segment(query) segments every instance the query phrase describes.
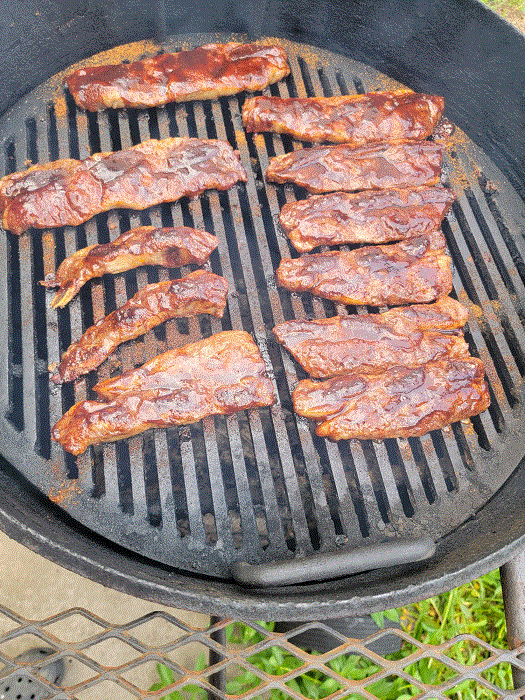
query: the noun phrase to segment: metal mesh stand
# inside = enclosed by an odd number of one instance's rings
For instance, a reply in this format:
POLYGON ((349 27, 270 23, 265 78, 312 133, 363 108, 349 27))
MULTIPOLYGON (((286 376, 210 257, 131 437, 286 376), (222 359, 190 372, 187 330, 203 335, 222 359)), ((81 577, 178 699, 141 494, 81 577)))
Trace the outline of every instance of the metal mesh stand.
POLYGON ((0 697, 10 697, 4 689, 18 686, 19 690, 11 696, 20 700, 35 698, 91 700, 141 698, 162 698, 177 690, 183 698, 202 697, 202 690, 210 698, 258 698, 266 700, 274 689, 295 700, 305 699, 293 681, 308 671, 316 670, 325 677, 334 680, 330 700, 339 700, 348 696, 377 700, 371 689, 377 681, 399 677, 407 682, 414 698, 448 700, 451 691, 466 681, 479 684, 486 690, 488 698, 517 698, 525 696, 525 661, 520 660, 525 651, 525 619, 524 590, 525 554, 502 567, 502 580, 510 650, 498 649, 469 634, 459 635, 438 646, 425 645, 400 629, 382 629, 363 639, 349 638, 332 624, 309 622, 285 631, 271 632, 252 621, 246 622, 255 634, 247 647, 231 642, 231 619, 212 618, 205 628, 194 627, 165 612, 155 612, 122 625, 113 625, 86 609, 74 608, 37 622, 27 620, 4 607, 0 607, 0 619, 4 632, 0 637, 0 660, 5 665, 0 672, 0 697), (253 656, 270 647, 277 647, 297 660, 297 667, 281 675, 273 675, 253 666, 253 656), (346 654, 352 654, 371 661, 378 669, 360 680, 346 680, 330 667, 329 662, 346 654), (436 686, 426 685, 411 676, 409 670, 412 664, 430 658, 451 670, 450 679, 436 686), (484 661, 473 666, 464 665, 451 658, 446 652, 459 643, 478 645, 484 649, 484 661), (394 634, 412 647, 410 655, 395 662, 382 656, 378 641, 394 634), (490 667, 504 663, 511 664, 516 690, 504 691, 488 681, 484 675, 490 667), (330 640, 329 651, 312 654, 299 647, 301 640, 314 633, 330 640), (34 657, 14 653, 12 649, 23 641, 23 637, 51 650, 49 655, 34 657), (169 687, 151 690, 159 662, 167 668, 173 679, 169 687), (118 651, 118 659, 110 665, 101 663, 99 653, 104 645, 113 645, 118 651), (73 640, 63 641, 64 631, 73 626, 73 618, 77 629, 86 630, 73 640), (51 673, 60 660, 66 668, 62 681, 51 673), (230 684, 233 677, 244 679, 244 683, 230 684), (197 661, 203 652, 206 656, 207 664, 197 661), (189 650, 185 661, 180 659, 183 650, 189 650))

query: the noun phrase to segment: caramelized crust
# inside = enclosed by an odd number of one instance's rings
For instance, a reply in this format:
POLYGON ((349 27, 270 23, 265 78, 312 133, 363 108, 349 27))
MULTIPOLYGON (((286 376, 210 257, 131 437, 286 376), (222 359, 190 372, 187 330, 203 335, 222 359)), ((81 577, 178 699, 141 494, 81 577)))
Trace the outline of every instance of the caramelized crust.
POLYGON ((113 351, 121 343, 139 336, 168 319, 205 313, 221 318, 227 301, 228 284, 224 278, 203 270, 198 270, 181 279, 165 281, 148 285, 139 291, 121 307, 86 330, 78 342, 72 344, 64 354, 56 371, 51 378, 55 383, 70 381, 98 367, 113 351))
POLYGON ((140 210, 165 202, 175 201, 184 196, 197 196, 210 187, 225 191, 239 180, 245 181, 247 176, 236 154, 227 142, 218 140, 203 140, 192 138, 170 138, 162 140, 151 139, 123 151, 96 154, 82 161, 68 159, 31 167, 26 171, 8 175, 0 179, 0 206, 3 227, 19 234, 31 227, 42 228, 81 224, 96 214, 114 208, 131 208, 140 210))
POLYGON ((447 297, 429 305, 418 305, 397 308, 378 314, 342 316, 316 320, 292 320, 280 324, 272 329, 277 339, 312 377, 325 378, 352 372, 381 372, 397 364, 411 367, 445 358, 466 358, 469 354, 468 347, 461 335, 441 332, 437 329, 457 329, 465 324, 468 314, 466 307, 447 297), (436 323, 432 323, 433 316, 436 323))
POLYGON ((351 243, 386 243, 436 231, 456 198, 452 190, 440 186, 424 187, 395 189, 355 193, 337 192, 324 195, 314 195, 307 199, 285 204, 281 210, 279 219, 282 229, 299 252, 308 252, 317 246, 351 243))
POLYGON ((345 144, 334 146, 319 146, 297 150, 272 158, 266 172, 266 179, 271 182, 282 183, 290 182, 306 188, 309 192, 318 193, 337 191, 354 191, 372 189, 401 188, 435 184, 439 183, 443 151, 443 147, 433 142, 424 141, 354 148, 345 144))
POLYGON ((81 68, 64 79, 78 106, 93 111, 106 108, 129 107, 150 107, 167 103, 201 99, 214 99, 220 96, 232 95, 244 90, 253 91, 259 90, 286 77, 290 72, 285 51, 279 46, 231 43, 212 44, 172 54, 165 53, 137 62, 81 68))
POLYGON ((480 413, 490 406, 488 389, 484 379, 484 367, 482 361, 473 357, 466 359, 446 359, 414 368, 398 366, 391 368, 380 374, 353 373, 316 383, 310 380, 301 380, 292 394, 295 411, 299 414, 317 421, 316 434, 336 440, 347 439, 378 439, 420 436, 428 432, 480 413))
POLYGON ((111 243, 90 246, 77 251, 61 263, 55 275, 49 275, 41 284, 47 287, 60 287, 51 304, 53 308, 65 306, 77 293, 86 282, 107 273, 119 273, 144 265, 160 265, 171 268, 191 264, 204 264, 218 245, 218 239, 207 232, 187 227, 156 228, 151 225, 128 230, 111 243))
POLYGON ((338 303, 354 305, 368 304, 374 306, 431 302, 448 294, 452 288, 452 278, 450 266, 450 257, 446 254, 444 237, 440 231, 389 245, 364 247, 351 251, 333 251, 307 255, 294 259, 283 259, 276 272, 277 284, 292 291, 307 291, 338 303))
MULTIPOLYGON (((121 385, 120 391, 104 392, 112 396, 107 402, 83 401, 76 404, 59 420, 52 430, 52 437, 71 453, 80 454, 90 445, 130 437, 150 428, 159 428, 194 422, 213 414, 231 414, 238 411, 273 404, 275 400, 272 383, 267 375, 261 354, 249 334, 241 331, 225 331, 179 349, 167 352, 136 370, 127 373, 127 388, 121 385)), ((102 387, 108 383, 104 382, 98 386, 98 393, 103 396, 102 387)))
POLYGON ((245 101, 242 111, 243 124, 248 132, 275 132, 289 135, 297 139, 317 143, 323 142, 342 143, 355 147, 382 142, 396 142, 406 140, 422 140, 431 135, 443 113, 444 101, 442 97, 415 93, 406 89, 394 91, 373 92, 368 94, 329 97, 285 98, 270 96, 253 97, 245 101))

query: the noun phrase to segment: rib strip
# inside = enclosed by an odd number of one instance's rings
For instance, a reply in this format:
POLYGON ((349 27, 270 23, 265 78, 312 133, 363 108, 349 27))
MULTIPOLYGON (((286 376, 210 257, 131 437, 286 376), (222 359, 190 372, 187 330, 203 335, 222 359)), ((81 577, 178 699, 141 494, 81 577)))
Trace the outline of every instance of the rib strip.
POLYGON ((187 227, 156 228, 151 225, 128 230, 111 243, 90 246, 77 251, 61 263, 55 275, 50 275, 41 283, 47 287, 60 287, 51 304, 53 308, 65 306, 77 293, 86 282, 107 273, 119 273, 144 265, 161 265, 171 268, 191 264, 204 264, 218 245, 218 239, 207 232, 187 227))
POLYGON ((313 195, 307 199, 285 204, 281 210, 279 219, 282 229, 299 252, 308 252, 319 245, 354 244, 367 243, 380 244, 425 234, 437 230, 456 197, 450 188, 440 187, 424 187, 383 190, 375 192, 368 191, 357 193, 338 192, 322 195, 313 195))
POLYGON ((276 326, 273 331, 277 339, 313 378, 325 378, 353 372, 381 372, 396 364, 412 367, 445 358, 468 358, 469 351, 462 335, 450 333, 465 324, 468 314, 466 307, 451 298, 447 297, 432 304, 396 308, 379 314, 340 316, 316 320, 290 320, 276 326), (448 329, 448 333, 441 332, 440 329, 448 329))
POLYGON ((81 224, 96 214, 114 208, 129 208, 141 210, 160 203, 175 201, 184 196, 196 196, 211 188, 222 190, 229 188, 238 181, 246 181, 246 173, 232 147, 226 141, 189 138, 169 138, 162 140, 147 140, 126 150, 96 154, 82 161, 68 159, 30 167, 27 171, 10 174, 0 179, 0 206, 3 227, 18 234, 32 227, 42 228, 81 224))
POLYGON ((140 368, 127 373, 127 377, 138 377, 138 383, 130 381, 126 390, 114 393, 115 398, 106 402, 82 401, 74 405, 58 422, 52 430, 52 437, 69 452, 78 455, 90 445, 130 437, 150 428, 159 428, 195 422, 208 415, 217 414, 231 414, 239 411, 273 404, 275 400, 272 382, 267 376, 264 361, 250 334, 242 331, 225 331, 179 349, 164 353, 140 368))
POLYGON ((389 245, 364 247, 351 251, 332 251, 307 255, 294 259, 283 259, 276 272, 277 284, 292 291, 308 291, 315 295, 329 299, 337 303, 356 305, 368 304, 374 306, 430 302, 447 295, 452 289, 450 258, 446 253, 446 244, 442 233, 440 231, 389 245))
POLYGON ((285 98, 265 95, 251 98, 245 101, 242 111, 243 124, 248 132, 276 132, 313 143, 329 142, 346 144, 352 147, 356 147, 383 142, 397 142, 405 140, 423 140, 431 135, 443 113, 444 101, 442 97, 416 93, 406 89, 394 91, 373 92, 368 94, 329 97, 285 98))
POLYGON ((106 108, 129 107, 151 107, 168 103, 202 99, 210 99, 235 94, 245 90, 252 91, 261 90, 287 76, 290 72, 285 51, 280 46, 231 43, 212 44, 176 53, 165 53, 136 62, 80 68, 64 79, 78 106, 93 111, 106 108))
POLYGON ((278 183, 294 183, 305 188, 312 193, 412 187, 438 184, 440 177, 443 147, 434 142, 424 141, 354 148, 345 144, 333 146, 320 146, 300 149, 272 158, 266 172, 266 180, 278 183))
POLYGON ((210 272, 202 270, 198 270, 181 279, 164 281, 148 285, 140 290, 122 306, 94 325, 87 329, 78 342, 72 344, 63 355, 56 371, 50 378, 56 383, 71 381, 99 366, 121 343, 136 338, 156 326, 171 318, 185 317, 205 313, 222 318, 227 299, 228 285, 225 279, 210 272))
POLYGON ((472 358, 466 359, 443 360, 414 368, 395 366, 380 374, 354 373, 319 382, 308 380, 300 381, 293 393, 294 410, 300 415, 317 420, 316 434, 336 440, 347 439, 378 439, 420 436, 436 429, 480 413, 490 406, 488 389, 484 379, 484 366, 480 359, 472 358))

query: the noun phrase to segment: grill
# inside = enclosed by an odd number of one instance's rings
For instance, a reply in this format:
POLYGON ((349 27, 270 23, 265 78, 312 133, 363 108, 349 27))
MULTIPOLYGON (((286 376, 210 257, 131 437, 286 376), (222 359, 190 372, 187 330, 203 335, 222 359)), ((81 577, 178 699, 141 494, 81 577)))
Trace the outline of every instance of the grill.
MULTIPOLYGON (((466 335, 472 353, 485 361, 492 399, 491 408, 480 416, 418 439, 329 443, 314 435, 313 426, 293 413, 290 393, 303 372, 272 338, 271 328, 281 320, 362 312, 277 288, 273 275, 281 257, 296 255, 279 229, 277 217, 283 203, 306 195, 300 188, 267 185, 262 176, 270 157, 302 146, 285 136, 244 134, 240 114, 244 95, 146 110, 131 109, 92 114, 79 111, 57 75, 30 93, 1 117, 3 173, 21 170, 28 164, 125 148, 148 138, 183 136, 227 139, 239 151, 249 179, 226 193, 208 192, 192 202, 186 199, 139 213, 126 210, 104 213, 81 226, 0 236, 0 347, 5 349, 0 364, 0 394, 3 404, 0 439, 3 456, 18 470, 15 476, 52 500, 59 507, 52 511, 96 540, 97 534, 124 556, 146 556, 149 566, 201 575, 201 581, 229 578, 230 564, 241 559, 254 563, 301 557, 400 537, 430 535, 438 542, 475 519, 478 511, 495 496, 523 459, 522 377, 525 371, 525 336, 522 324, 525 293, 525 246, 519 231, 524 204, 515 189, 483 152, 457 128, 445 164, 445 176, 459 196, 443 227, 453 260, 455 296, 472 308, 466 335), (163 351, 227 329, 244 329, 253 335, 267 363, 279 400, 274 407, 155 432, 94 448, 75 459, 50 440, 50 428, 75 401, 92 397, 95 382, 137 365, 163 351), (231 296, 223 320, 204 317, 174 320, 121 347, 106 363, 78 383, 50 389, 47 368, 85 329, 128 299, 144 284, 186 274, 190 269, 143 268, 91 282, 65 309, 50 309, 51 295, 38 283, 79 247, 110 241, 131 227, 150 224, 196 226, 218 235, 220 243, 208 266, 228 280, 231 296)), ((287 51, 292 71, 288 79, 270 88, 271 94, 283 96, 333 95, 392 88, 400 85, 376 70, 341 55, 279 39, 287 51)), ((166 51, 187 48, 211 41, 239 40, 239 36, 194 34, 165 41, 166 51)), ((132 59, 153 53, 155 46, 141 41, 104 54, 104 60, 132 59)))

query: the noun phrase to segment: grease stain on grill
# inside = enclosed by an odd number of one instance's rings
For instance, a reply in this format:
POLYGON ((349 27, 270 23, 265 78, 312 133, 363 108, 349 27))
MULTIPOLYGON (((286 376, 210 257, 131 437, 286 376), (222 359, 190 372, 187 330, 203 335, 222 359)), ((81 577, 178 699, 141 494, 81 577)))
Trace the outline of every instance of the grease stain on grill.
MULTIPOLYGON (((460 130, 453 132, 445 175, 459 198, 443 227, 454 262, 454 295, 469 306, 472 313, 466 336, 472 351, 486 360, 493 404, 488 414, 419 439, 329 443, 315 435, 313 424, 292 413, 291 391, 304 372, 271 337, 271 327, 281 320, 356 312, 301 294, 290 294, 276 286, 274 272, 282 256, 297 256, 279 227, 278 216, 283 203, 308 196, 300 187, 266 185, 263 174, 270 157, 305 146, 280 135, 243 133, 240 114, 245 95, 143 110, 109 110, 101 114, 81 112, 56 79, 11 110, 7 123, 20 125, 19 133, 4 133, 3 170, 7 173, 22 169, 25 159, 42 162, 119 148, 164 135, 226 138, 238 150, 251 180, 223 193, 209 193, 142 212, 119 211, 101 214, 80 227, 6 236, 6 259, 3 264, 7 328, 2 330, 7 349, 4 445, 21 435, 33 439, 20 463, 20 472, 75 518, 120 545, 179 568, 227 577, 229 562, 240 557, 253 562, 279 558, 394 536, 429 532, 438 537, 465 521, 496 491, 522 458, 520 423, 522 411, 525 299, 525 244, 514 235, 516 211, 506 207, 501 194, 510 186, 460 130), (141 363, 163 350, 230 328, 242 328, 255 335, 280 398, 272 408, 227 417, 217 416, 197 424, 156 431, 108 446, 96 446, 77 460, 50 441, 50 424, 76 401, 93 397, 93 383, 141 363), (65 309, 51 310, 52 294, 38 284, 78 247, 109 241, 133 225, 171 225, 175 223, 204 228, 219 237, 219 250, 210 258, 210 267, 230 282, 229 305, 223 319, 178 319, 124 346, 88 377, 76 383, 49 387, 47 369, 83 330, 119 305, 144 283, 186 275, 187 269, 164 271, 154 267, 90 281, 65 309)), ((283 96, 333 95, 396 88, 397 84, 368 67, 337 55, 285 41, 293 73, 266 92, 283 96)), ((154 53, 153 43, 118 49, 88 60, 87 64, 154 53)), ((206 43, 205 36, 188 38, 188 46, 206 43)))

